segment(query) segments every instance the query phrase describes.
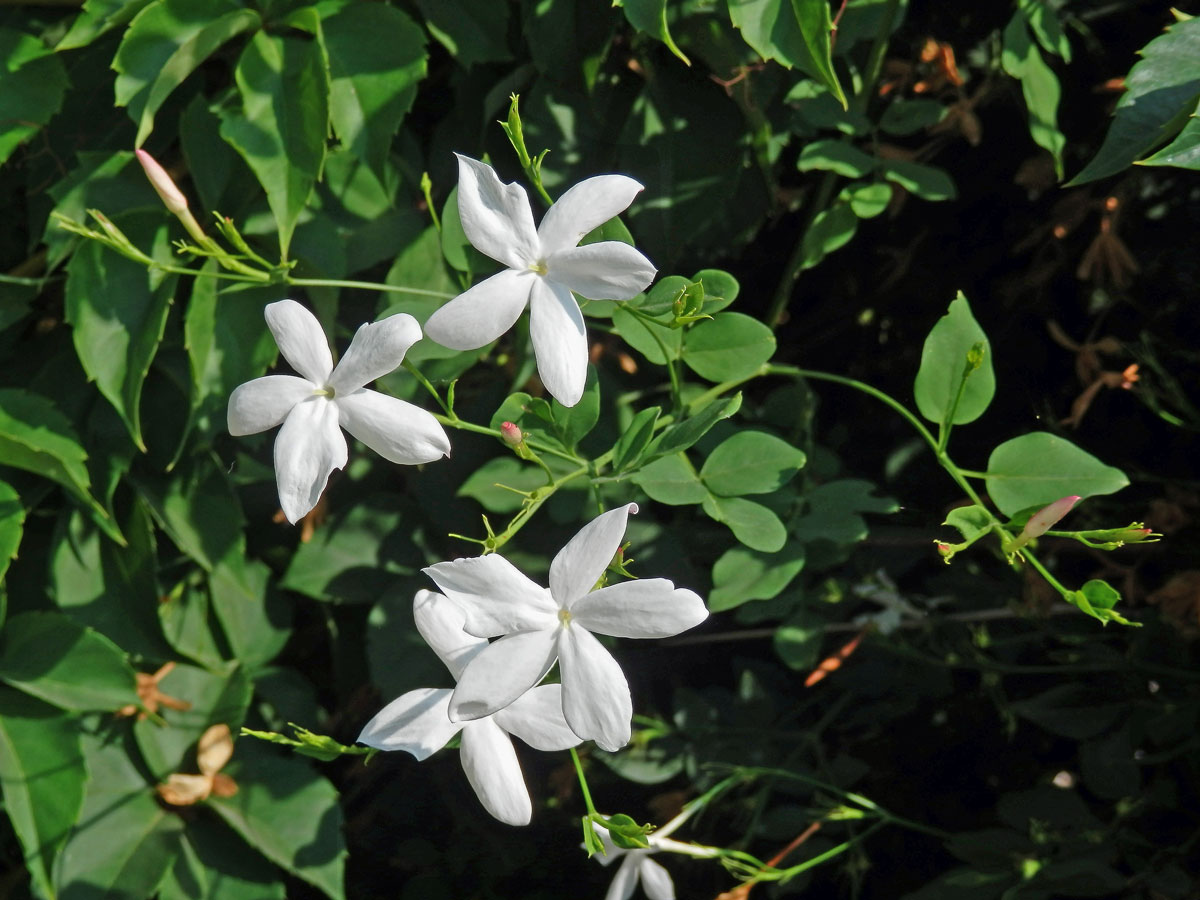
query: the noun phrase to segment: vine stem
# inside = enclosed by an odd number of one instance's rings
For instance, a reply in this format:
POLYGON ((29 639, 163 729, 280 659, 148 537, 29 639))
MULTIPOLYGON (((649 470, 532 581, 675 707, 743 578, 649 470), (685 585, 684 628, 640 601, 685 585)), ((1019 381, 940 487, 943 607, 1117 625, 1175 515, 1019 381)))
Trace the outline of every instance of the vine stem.
POLYGON ((594 805, 583 769, 581 760, 575 748, 573 747, 569 749, 575 770, 577 775, 585 805, 590 816, 598 815, 594 805))
POLYGON ((457 295, 452 293, 372 282, 335 279, 303 278, 296 278, 288 277, 284 282, 289 285, 303 287, 332 287, 353 288, 390 293, 400 293, 433 297, 441 299, 451 299, 457 295))

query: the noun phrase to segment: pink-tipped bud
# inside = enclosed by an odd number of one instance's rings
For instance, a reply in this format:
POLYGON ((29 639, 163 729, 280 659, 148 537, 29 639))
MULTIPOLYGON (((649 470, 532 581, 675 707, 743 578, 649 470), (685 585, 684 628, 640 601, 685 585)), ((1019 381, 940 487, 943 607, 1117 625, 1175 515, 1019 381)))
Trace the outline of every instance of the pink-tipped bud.
POLYGON ((161 165, 147 152, 138 148, 135 153, 155 191, 159 195, 167 209, 175 216, 181 216, 187 212, 188 208, 187 199, 161 165))
POLYGON ((1082 498, 1073 494, 1055 501, 1032 515, 1027 522, 1018 539, 1022 544, 1042 535, 1066 515, 1082 498))
POLYGON ((517 447, 521 445, 525 437, 520 429, 514 422, 506 421, 500 424, 500 431, 502 440, 508 445, 512 447, 517 447))

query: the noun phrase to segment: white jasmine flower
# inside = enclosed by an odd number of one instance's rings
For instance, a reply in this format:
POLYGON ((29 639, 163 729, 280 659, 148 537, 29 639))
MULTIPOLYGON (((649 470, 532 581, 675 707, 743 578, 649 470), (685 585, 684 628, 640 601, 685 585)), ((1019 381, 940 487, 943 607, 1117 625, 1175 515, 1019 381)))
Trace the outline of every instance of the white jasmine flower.
MULTIPOLYGON (((536 749, 547 751, 568 749, 582 742, 569 728, 563 716, 559 685, 545 685, 535 688, 497 713, 467 722, 451 722, 448 712, 452 689, 422 689, 410 691, 390 703, 365 726, 357 742, 385 750, 403 750, 424 761, 461 730, 461 762, 468 779, 485 808, 496 818, 510 825, 527 825, 531 817, 531 803, 509 734, 515 735, 536 749)), ((414 618, 419 632, 457 680, 469 662, 488 646, 488 640, 471 636, 463 630, 464 612, 443 595, 423 590, 414 597, 414 618)))
POLYGON ((473 287, 438 310, 426 321, 426 334, 441 345, 458 350, 476 349, 496 339, 513 325, 527 304, 530 308, 530 332, 539 374, 547 390, 565 406, 574 406, 583 394, 588 358, 588 347, 583 318, 572 291, 594 300, 628 300, 643 291, 657 271, 645 256, 627 244, 612 241, 576 246, 585 235, 626 209, 643 186, 625 175, 605 175, 586 179, 565 192, 550 208, 536 230, 526 191, 518 184, 502 184, 491 166, 459 154, 458 204, 463 229, 470 242, 485 255, 509 267, 473 287))
POLYGON ((265 318, 284 358, 302 376, 268 375, 248 382, 235 389, 228 402, 228 431, 235 436, 261 432, 283 423, 273 447, 280 503, 288 520, 294 524, 315 506, 333 470, 343 468, 347 459, 347 447, 342 428, 389 461, 409 465, 429 462, 450 454, 450 445, 443 428, 430 413, 404 401, 364 388, 366 384, 400 366, 407 349, 421 337, 420 327, 411 315, 399 314, 360 327, 335 369, 326 338, 315 316, 294 300, 284 300, 266 305, 265 318))
POLYGON ((603 514, 584 527, 554 558, 549 573, 549 590, 534 583, 498 554, 437 564, 424 570, 450 599, 464 609, 466 632, 481 637, 505 636, 478 652, 461 675, 450 705, 451 719, 470 720, 494 714, 520 698, 543 678, 557 659, 560 669, 563 711, 572 732, 613 752, 630 741, 632 705, 628 684, 617 662, 593 634, 635 638, 659 638, 675 635, 702 622, 708 614, 701 597, 664 579, 633 580, 592 591, 615 555, 625 531, 628 514, 638 511, 634 503, 603 514))
POLYGON ((597 854, 593 857, 606 867, 619 859, 620 864, 605 896, 605 900, 628 900, 633 894, 639 879, 649 900, 675 900, 675 890, 669 872, 650 856, 658 851, 670 849, 690 855, 713 855, 709 853, 698 854, 693 846, 675 841, 655 833, 648 835, 649 848, 628 849, 617 847, 612 840, 609 831, 601 825, 595 825, 596 832, 604 845, 605 854, 597 854))

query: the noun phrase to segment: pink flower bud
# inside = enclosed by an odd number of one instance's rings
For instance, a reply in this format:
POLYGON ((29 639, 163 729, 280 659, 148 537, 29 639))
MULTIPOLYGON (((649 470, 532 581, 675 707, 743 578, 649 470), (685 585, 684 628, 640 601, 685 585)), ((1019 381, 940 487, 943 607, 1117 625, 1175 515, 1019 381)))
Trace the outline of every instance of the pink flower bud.
POLYGON ((147 152, 141 149, 136 149, 136 154, 151 184, 164 203, 167 209, 175 216, 181 216, 187 211, 188 207, 187 199, 160 164, 147 152))
POLYGON ((1018 539, 1022 544, 1042 535, 1066 515, 1082 498, 1073 494, 1055 501, 1032 515, 1027 522, 1018 539))
POLYGON ((523 442, 524 436, 520 428, 514 422, 506 421, 500 424, 501 437, 504 442, 511 447, 517 447, 523 442))

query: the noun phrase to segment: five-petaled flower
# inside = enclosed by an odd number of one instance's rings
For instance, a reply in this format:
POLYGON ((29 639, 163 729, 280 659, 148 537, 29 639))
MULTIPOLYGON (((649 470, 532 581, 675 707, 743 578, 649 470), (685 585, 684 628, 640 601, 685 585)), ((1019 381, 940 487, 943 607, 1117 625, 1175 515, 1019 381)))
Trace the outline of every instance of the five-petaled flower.
MULTIPOLYGON (((364 728, 357 741, 384 750, 405 750, 421 761, 430 756, 461 730, 461 760, 465 773, 485 808, 496 818, 510 825, 527 825, 531 817, 531 803, 509 735, 515 735, 537 749, 547 751, 568 749, 583 740, 573 733, 563 717, 559 685, 541 685, 494 714, 465 722, 452 722, 447 713, 453 689, 419 689, 405 693, 382 709, 364 728)), ((471 636, 463 630, 464 614, 455 604, 440 594, 422 590, 414 597, 414 618, 419 632, 455 677, 489 644, 486 639, 471 636)))
POLYGON ((294 300, 282 300, 265 306, 265 319, 284 357, 301 376, 268 375, 240 385, 231 395, 228 408, 228 429, 233 436, 261 432, 283 423, 274 445, 274 459, 281 508, 293 524, 314 508, 333 470, 343 468, 348 457, 343 429, 391 462, 411 465, 430 462, 450 454, 450 443, 441 426, 430 413, 404 401, 363 387, 399 366, 407 349, 422 336, 416 320, 404 313, 359 327, 348 349, 335 368, 326 338, 315 316, 294 300))
POLYGON ((592 300, 628 300, 647 288, 657 270, 643 254, 627 244, 610 240, 577 247, 582 237, 625 210, 643 186, 627 176, 613 174, 588 178, 568 190, 552 205, 536 229, 526 191, 518 184, 502 184, 491 166, 459 154, 458 204, 464 234, 477 249, 507 267, 439 308, 426 322, 426 334, 440 345, 459 350, 476 349, 494 340, 511 328, 528 303, 530 310, 530 332, 539 375, 548 392, 566 406, 576 405, 584 390, 588 358, 588 346, 583 317, 572 291, 592 300))
POLYGON ((479 652, 459 677, 449 709, 451 719, 472 720, 497 713, 529 691, 559 661, 563 711, 570 728, 582 738, 594 740, 604 750, 615 751, 630 741, 632 706, 629 688, 620 666, 592 633, 634 638, 668 637, 699 624, 708 614, 701 597, 664 579, 640 579, 592 590, 613 559, 625 531, 628 514, 638 510, 634 503, 604 513, 588 524, 553 558, 549 573, 549 590, 534 583, 498 554, 439 563, 424 570, 450 599, 464 609, 466 632, 483 638, 505 635, 479 652))

